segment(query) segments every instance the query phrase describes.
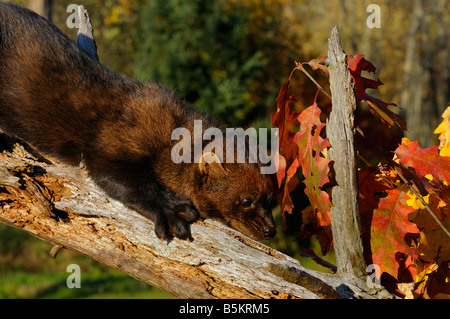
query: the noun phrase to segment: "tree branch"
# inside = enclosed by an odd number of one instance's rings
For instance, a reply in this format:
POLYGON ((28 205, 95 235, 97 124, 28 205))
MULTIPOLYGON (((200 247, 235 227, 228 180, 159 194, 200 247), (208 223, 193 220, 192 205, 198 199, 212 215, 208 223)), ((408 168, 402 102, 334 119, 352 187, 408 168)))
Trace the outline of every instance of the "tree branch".
MULTIPOLYGON (((137 279, 164 290, 178 297, 193 298, 347 298, 355 297, 372 298, 372 291, 366 287, 361 288, 351 281, 344 281, 335 276, 306 269, 297 261, 214 221, 198 222, 192 225, 193 242, 174 240, 167 245, 155 237, 153 223, 120 203, 109 198, 92 182, 83 169, 54 162, 40 161, 17 143, 11 149, 0 154, 0 165, 3 169, 0 180, 0 222, 23 230, 39 238, 89 256, 96 260, 119 270, 137 279)), ((52 250, 55 255, 59 248, 52 250)))
POLYGON ((332 97, 332 111, 327 126, 327 136, 330 142, 329 159, 333 161, 336 181, 337 185, 333 186, 332 193, 331 223, 333 234, 333 239, 337 262, 338 274, 343 277, 352 278, 363 278, 366 273, 366 267, 363 255, 363 248, 361 236, 360 215, 358 201, 358 184, 354 132, 355 134, 354 113, 356 109, 356 100, 347 63, 347 57, 342 48, 338 30, 336 25, 332 30, 329 41, 328 58, 330 62, 329 68, 330 78, 330 86, 332 97))
POLYGON ((87 53, 93 60, 100 61, 97 53, 97 47, 96 42, 94 36, 94 30, 88 12, 84 7, 85 6, 79 5, 77 11, 79 22, 77 38, 78 43, 85 53, 87 53))

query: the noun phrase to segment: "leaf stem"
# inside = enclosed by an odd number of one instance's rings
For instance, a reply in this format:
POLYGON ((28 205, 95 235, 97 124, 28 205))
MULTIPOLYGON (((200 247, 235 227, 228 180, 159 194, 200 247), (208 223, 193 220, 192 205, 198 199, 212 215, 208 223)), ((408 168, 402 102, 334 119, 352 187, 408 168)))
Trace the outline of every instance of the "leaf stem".
POLYGON ((301 63, 296 62, 296 66, 293 70, 297 69, 301 71, 316 85, 318 89, 328 97, 331 99, 332 98, 330 94, 311 76, 306 70, 301 63))

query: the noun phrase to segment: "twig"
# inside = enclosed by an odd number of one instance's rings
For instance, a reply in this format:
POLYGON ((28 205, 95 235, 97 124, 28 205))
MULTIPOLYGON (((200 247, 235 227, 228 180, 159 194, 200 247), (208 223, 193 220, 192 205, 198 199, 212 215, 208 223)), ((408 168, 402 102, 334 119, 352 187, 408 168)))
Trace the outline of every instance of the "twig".
POLYGON ((57 255, 62 248, 65 248, 61 245, 54 245, 51 250, 50 253, 51 257, 55 259, 57 255))
MULTIPOLYGON (((310 75, 303 66, 302 63, 300 63, 296 62, 296 66, 293 70, 297 69, 301 71, 316 85, 318 89, 328 97, 331 99, 332 99, 331 95, 310 75)), ((292 73, 291 74, 292 76, 292 73)))

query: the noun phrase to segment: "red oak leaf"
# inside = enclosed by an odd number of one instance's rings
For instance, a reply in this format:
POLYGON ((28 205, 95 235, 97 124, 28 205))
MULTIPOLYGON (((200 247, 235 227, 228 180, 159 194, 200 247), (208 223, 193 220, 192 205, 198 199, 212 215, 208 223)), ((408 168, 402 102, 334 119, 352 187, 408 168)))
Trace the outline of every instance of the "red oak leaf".
MULTIPOLYGON (((296 177, 296 173, 299 166, 299 162, 296 158, 289 168, 286 173, 286 177, 282 200, 281 203, 282 212, 284 213, 285 212, 292 213, 292 208, 293 210, 294 205, 291 200, 290 193, 294 191, 297 186, 299 182, 298 178, 296 177)), ((285 227, 284 223, 282 227, 285 227)))
POLYGON ((303 64, 308 64, 313 70, 320 69, 328 78, 329 76, 328 66, 324 65, 324 61, 328 60, 327 59, 327 56, 320 56, 319 58, 313 59, 308 62, 304 62, 303 64))
POLYGON ((402 165, 408 168, 414 168, 419 177, 423 177, 428 174, 432 175, 436 180, 441 181, 450 182, 450 157, 444 157, 439 155, 439 146, 434 146, 424 149, 420 147, 417 141, 410 142, 407 138, 403 138, 402 143, 395 151, 395 153, 399 159, 402 165))
POLYGON ((391 188, 378 176, 382 174, 381 173, 379 167, 368 167, 358 172, 359 196, 359 201, 361 215, 366 212, 370 213, 377 208, 380 200, 379 194, 385 190, 391 188))
POLYGON ((330 224, 330 213, 331 203, 328 194, 321 189, 325 184, 329 183, 328 172, 329 174, 329 165, 330 161, 325 158, 321 155, 322 151, 330 147, 329 141, 320 136, 322 130, 326 125, 320 121, 320 115, 321 111, 318 107, 315 100, 314 104, 303 111, 298 117, 300 124, 300 131, 294 136, 294 141, 298 146, 298 158, 302 168, 302 172, 305 178, 304 184, 306 185, 305 192, 317 213, 317 217, 319 222, 319 226, 326 226, 330 224))
POLYGON ((290 102, 293 98, 288 96, 288 91, 291 83, 288 80, 281 88, 277 100, 277 112, 271 116, 272 125, 279 128, 279 148, 278 155, 280 156, 278 162, 279 164, 277 172, 277 176, 278 186, 281 186, 282 181, 285 176, 287 170, 291 165, 295 159, 298 151, 297 145, 293 142, 293 138, 297 129, 296 127, 297 123, 297 119, 299 112, 292 112, 290 109, 290 102))
MULTIPOLYGON (((401 116, 396 114, 387 107, 390 105, 395 106, 397 104, 385 102, 372 96, 365 92, 368 89, 376 89, 383 84, 380 80, 374 80, 364 77, 361 75, 363 71, 374 73, 376 69, 374 65, 370 61, 366 60, 362 54, 357 54, 353 56, 348 54, 347 61, 348 65, 354 85, 356 98, 360 101, 369 103, 372 113, 378 113, 382 121, 390 126, 397 125, 404 130, 408 128, 405 121, 401 116)), ((327 60, 327 56, 321 56, 316 59, 313 59, 308 62, 302 63, 310 65, 313 70, 320 69, 329 78, 329 74, 328 67, 322 62, 327 60)))
POLYGON ((362 71, 366 71, 369 72, 374 73, 376 69, 371 62, 367 61, 363 56, 365 55, 357 54, 354 56, 349 55, 347 60, 348 66, 351 72, 351 76, 354 82, 355 88, 355 92, 358 99, 364 99, 365 95, 365 90, 368 88, 377 89, 379 85, 382 85, 382 82, 378 80, 374 80, 366 78, 361 76, 362 71))
POLYGON ((390 126, 390 127, 396 124, 403 130, 407 130, 407 125, 405 121, 402 116, 396 114, 387 107, 390 105, 396 106, 397 104, 384 102, 365 93, 364 98, 360 100, 368 103, 371 109, 370 109, 372 113, 378 113, 382 121, 390 126))
POLYGON ((367 102, 371 108, 371 111, 379 114, 382 121, 390 126, 397 125, 404 130, 407 130, 406 123, 402 117, 389 110, 388 107, 390 105, 397 106, 393 103, 388 103, 371 96, 364 91, 367 89, 376 89, 383 84, 380 80, 373 80, 361 76, 362 71, 366 71, 372 73, 374 73, 376 69, 372 63, 364 58, 365 55, 357 54, 354 56, 348 55, 348 66, 351 72, 351 76, 354 82, 356 96, 358 100, 367 102))
POLYGON ((379 265, 382 271, 390 274, 397 278, 399 274, 399 267, 405 268, 405 264, 399 265, 398 259, 399 253, 405 254, 411 257, 415 258, 416 254, 404 237, 410 233, 419 234, 420 232, 417 226, 408 220, 408 215, 416 210, 407 205, 406 201, 410 199, 405 190, 406 184, 399 189, 386 190, 388 195, 380 200, 378 209, 374 209, 371 230, 371 246, 373 263, 379 265))

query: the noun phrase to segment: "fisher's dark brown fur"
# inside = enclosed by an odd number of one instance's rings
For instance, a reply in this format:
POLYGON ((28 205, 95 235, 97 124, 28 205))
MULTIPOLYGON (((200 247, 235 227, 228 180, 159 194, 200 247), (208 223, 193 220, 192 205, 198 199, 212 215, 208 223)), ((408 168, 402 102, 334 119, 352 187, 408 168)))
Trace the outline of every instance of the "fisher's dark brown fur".
POLYGON ((171 134, 175 128, 186 127, 192 132, 194 120, 202 120, 203 130, 212 127, 222 128, 222 124, 182 103, 173 93, 154 83, 141 83, 119 76, 89 57, 77 45, 50 22, 31 11, 12 4, 0 2, 0 128, 8 134, 27 142, 42 152, 56 157, 75 166, 83 159, 90 176, 107 194, 154 221, 156 234, 159 238, 170 239, 174 236, 183 239, 191 239, 190 224, 201 216, 215 218, 256 239, 271 237, 275 234, 275 227, 270 209, 271 185, 268 177, 260 174, 259 164, 195 163, 174 163, 171 159, 171 149, 179 141, 172 141, 171 134))

